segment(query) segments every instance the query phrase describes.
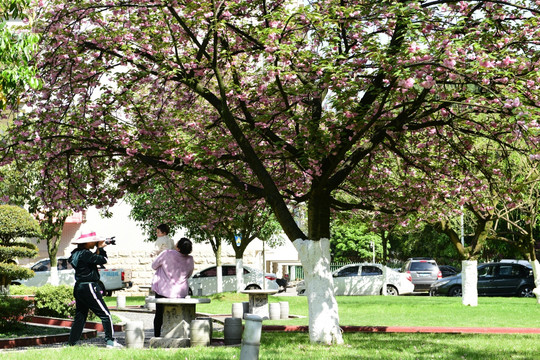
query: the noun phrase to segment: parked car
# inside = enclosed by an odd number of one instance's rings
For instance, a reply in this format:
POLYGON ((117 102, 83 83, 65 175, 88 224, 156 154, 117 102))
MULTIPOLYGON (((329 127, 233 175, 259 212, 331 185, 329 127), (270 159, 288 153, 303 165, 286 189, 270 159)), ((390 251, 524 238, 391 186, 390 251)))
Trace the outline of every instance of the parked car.
POLYGON ((431 258, 421 257, 415 257, 407 260, 407 261, 403 267, 401 272, 410 274, 414 285, 414 292, 428 292, 431 285, 437 280, 442 278, 442 274, 435 260, 431 258))
MULTIPOLYGON (((100 275, 100 284, 106 296, 111 296, 114 291, 132 287, 131 274, 131 270, 117 269, 118 268, 107 269, 103 266, 99 271, 100 275)), ((10 281, 12 285, 23 285, 36 287, 40 287, 50 282, 50 274, 51 272, 50 259, 46 258, 39 261, 30 267, 36 275, 29 279, 19 279, 10 281)), ((74 286, 75 282, 75 271, 69 262, 67 257, 58 257, 57 262, 58 276, 60 285, 74 286)))
MULTIPOLYGON (((377 295, 382 294, 383 280, 383 268, 386 272, 387 282, 387 295, 401 295, 413 292, 414 286, 411 281, 410 275, 397 272, 388 267, 378 264, 371 264, 363 263, 361 264, 350 264, 342 267, 333 272, 334 291, 336 295, 377 295)), ((305 281, 300 281, 297 285, 297 295, 305 295, 305 281)))
MULTIPOLYGON (((188 281, 190 289, 189 291, 191 295, 202 296, 210 295, 216 293, 217 285, 217 266, 211 266, 191 276, 188 281)), ((244 270, 243 277, 243 285, 245 290, 258 289, 263 289, 262 279, 263 279, 262 271, 247 266, 243 266, 244 270)), ((227 264, 222 266, 222 274, 223 292, 231 292, 236 291, 236 265, 227 264)), ((269 290, 279 290, 279 286, 276 281, 277 277, 274 273, 265 273, 264 278, 265 284, 265 288, 269 290)))
POLYGON ((458 273, 457 269, 455 267, 448 265, 438 265, 440 272, 441 270, 442 278, 457 275, 458 273))
MULTIPOLYGON (((507 296, 534 297, 533 291, 535 287, 532 267, 517 263, 501 262, 483 264, 478 266, 478 277, 477 288, 479 296, 507 296)), ((439 295, 454 296, 462 296, 462 278, 461 273, 457 275, 441 279, 433 283, 430 289, 430 295, 435 296, 439 295)))

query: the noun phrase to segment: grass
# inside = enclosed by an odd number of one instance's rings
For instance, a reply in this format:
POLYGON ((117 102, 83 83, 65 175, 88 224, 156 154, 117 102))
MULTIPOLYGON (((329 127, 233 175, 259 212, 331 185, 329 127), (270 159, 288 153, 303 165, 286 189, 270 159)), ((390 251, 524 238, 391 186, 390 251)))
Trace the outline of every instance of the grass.
MULTIPOLYGON (((262 333, 259 359, 406 359, 460 359, 473 360, 540 359, 540 335, 439 334, 401 333, 387 334, 343 333, 345 344, 341 346, 326 346, 310 343, 308 334, 304 333, 262 333)), ((478 307, 463 307, 459 298, 417 296, 405 297, 338 297, 341 325, 370 325, 502 327, 539 327, 540 308, 535 299, 509 298, 480 298, 478 307)), ((37 358, 45 360, 92 358, 104 360, 173 359, 239 359, 241 347, 222 347, 171 349, 134 349, 110 350, 93 346, 82 346, 70 348, 30 350, 23 352, 5 352, 0 354, 0 358, 13 360, 37 358)), ((226 293, 214 296, 211 303, 198 306, 198 311, 215 314, 230 314, 233 302, 247 301, 247 295, 226 293)), ((271 297, 270 301, 289 301, 290 314, 307 316, 307 301, 305 297, 271 297)), ((284 324, 307 325, 308 318, 266 321, 263 324, 284 324)), ((128 305, 144 305, 144 297, 125 299, 128 305)), ((115 298, 106 298, 110 306, 115 305, 115 298)))
MULTIPOLYGON (((294 359, 332 360, 359 359, 391 360, 400 359, 441 359, 494 360, 522 359, 524 360, 539 359, 538 346, 539 336, 527 335, 459 335, 437 334, 376 334, 350 333, 344 334, 345 345, 339 346, 327 346, 311 344, 306 333, 262 333, 259 359, 285 360, 294 359)), ((111 350, 93 346, 69 347, 68 348, 31 350, 20 352, 6 352, 1 354, 1 359, 20 360, 35 359, 46 360, 74 360, 84 358, 107 360, 133 360, 164 359, 214 360, 239 359, 241 347, 221 347, 170 349, 133 349, 111 350)))
MULTIPOLYGON (((539 327, 540 307, 534 298, 518 298, 514 297, 500 298, 480 297, 478 307, 466 307, 462 305, 461 298, 453 297, 405 296, 396 297, 368 296, 338 296, 340 325, 375 326, 443 326, 470 327, 539 327)), ((288 301, 290 314, 303 316, 303 318, 284 320, 267 320, 264 324, 308 325, 307 297, 271 296, 269 302, 288 301)), ((248 301, 248 296, 244 294, 224 293, 211 296, 211 303, 198 305, 196 310, 201 313, 218 314, 231 314, 232 304, 236 302, 248 301)), ((144 297, 126 298, 126 305, 144 305, 144 297)), ((116 306, 116 298, 106 298, 107 306, 116 306)))

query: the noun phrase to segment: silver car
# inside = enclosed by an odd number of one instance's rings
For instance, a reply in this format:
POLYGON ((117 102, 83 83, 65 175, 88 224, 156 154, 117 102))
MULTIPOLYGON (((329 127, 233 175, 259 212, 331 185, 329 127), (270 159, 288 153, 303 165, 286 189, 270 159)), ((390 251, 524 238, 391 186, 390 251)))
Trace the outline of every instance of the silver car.
MULTIPOLYGON (((345 265, 333 272, 334 292, 336 296, 347 295, 378 295, 382 294, 384 278, 384 272, 386 272, 387 295, 401 295, 413 292, 414 286, 411 281, 410 275, 399 273, 388 267, 379 264, 367 263, 345 265)), ((297 284, 297 295, 304 295, 306 289, 304 280, 297 284)))
POLYGON ((418 257, 418 258, 409 258, 402 269, 402 273, 410 274, 414 285, 414 292, 429 292, 431 285, 437 280, 442 278, 442 274, 435 260, 431 258, 418 257))
MULTIPOLYGON (((100 278, 99 284, 104 291, 105 296, 112 296, 113 291, 120 290, 127 288, 131 288, 133 284, 132 280, 132 272, 128 269, 117 269, 115 268, 107 269, 103 266, 99 268, 100 278)), ((40 287, 51 282, 51 270, 50 259, 46 258, 39 261, 30 267, 36 273, 32 278, 26 279, 16 279, 11 281, 11 285, 23 285, 33 287, 40 287)), ((74 286, 75 282, 75 271, 66 257, 57 257, 58 283, 62 285, 74 286)))
MULTIPOLYGON (((212 266, 201 271, 191 276, 188 281, 191 295, 200 296, 206 296, 216 293, 217 287, 217 266, 212 266)), ((247 266, 243 266, 244 270, 243 275, 243 286, 245 290, 250 290, 263 289, 263 285, 267 290, 280 290, 276 280, 276 274, 270 273, 265 273, 264 278, 265 285, 262 284, 263 278, 262 271, 247 266)), ((236 265, 222 265, 222 283, 224 292, 233 292, 237 290, 236 281, 236 265)))

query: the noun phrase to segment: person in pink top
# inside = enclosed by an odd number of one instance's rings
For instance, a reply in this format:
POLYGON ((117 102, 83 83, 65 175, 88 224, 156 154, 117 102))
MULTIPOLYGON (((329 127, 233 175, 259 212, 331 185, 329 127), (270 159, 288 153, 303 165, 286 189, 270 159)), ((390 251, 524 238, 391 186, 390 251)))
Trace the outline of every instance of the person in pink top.
MULTIPOLYGON (((176 245, 176 250, 165 250, 159 254, 152 264, 152 268, 156 271, 153 277, 152 284, 152 289, 155 293, 155 298, 183 298, 187 296, 189 291, 188 278, 192 275, 194 268, 194 262, 193 257, 189 255, 192 251, 192 244, 190 240, 186 238, 181 238, 176 245)), ((160 338, 163 319, 164 304, 156 304, 156 310, 154 320, 154 336, 160 338)))

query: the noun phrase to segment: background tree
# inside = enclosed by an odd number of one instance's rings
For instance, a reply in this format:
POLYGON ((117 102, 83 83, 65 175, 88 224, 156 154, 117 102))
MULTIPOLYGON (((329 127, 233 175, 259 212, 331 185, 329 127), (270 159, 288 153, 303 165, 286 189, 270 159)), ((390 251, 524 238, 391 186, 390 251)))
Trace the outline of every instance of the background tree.
POLYGON ((237 291, 243 290, 243 255, 246 248, 253 240, 257 239, 268 242, 271 247, 278 244, 273 240, 276 233, 281 229, 278 223, 273 219, 272 214, 262 201, 250 201, 242 198, 240 194, 224 192, 221 186, 217 186, 205 178, 197 185, 192 182, 192 188, 186 190, 180 195, 176 193, 175 180, 161 185, 156 179, 148 185, 149 189, 141 194, 128 196, 127 200, 132 206, 131 217, 142 224, 147 233, 153 234, 153 230, 158 222, 170 223, 175 229, 186 228, 188 236, 196 241, 203 242, 208 241, 211 245, 216 258, 217 274, 217 292, 222 292, 221 253, 223 244, 227 244, 233 247, 235 254, 237 271, 237 291), (212 198, 208 199, 206 194, 213 194, 212 198))
POLYGON ((435 230, 432 225, 422 223, 415 229, 409 229, 402 231, 395 231, 390 235, 391 253, 393 257, 403 261, 412 257, 431 257, 437 260, 438 264, 446 264, 456 266, 460 265, 457 261, 459 258, 457 252, 446 236, 435 230))
MULTIPOLYGON (((332 210, 378 210, 392 204, 402 208, 411 207, 411 192, 420 203, 432 201, 419 193, 433 194, 437 186, 457 179, 456 173, 471 172, 470 181, 463 184, 472 194, 478 185, 473 180, 479 169, 496 177, 491 158, 481 157, 473 146, 478 138, 497 146, 502 157, 505 149, 536 154, 538 103, 538 3, 524 0, 489 2, 468 1, 398 2, 354 1, 345 3, 331 0, 300 6, 282 1, 260 2, 238 1, 183 3, 127 1, 102 3, 91 1, 50 1, 40 27, 42 52, 36 59, 46 89, 25 102, 32 110, 16 119, 11 142, 4 145, 5 162, 17 157, 43 160, 43 178, 51 182, 53 202, 62 203, 81 198, 105 207, 128 192, 135 192, 150 178, 172 173, 202 177, 221 182, 222 186, 267 201, 288 238, 296 245, 305 270, 310 317, 310 340, 325 343, 342 343, 329 263, 329 239, 332 210), (414 181, 396 191, 388 178, 397 169, 404 179, 422 173, 428 181, 414 181), (294 207, 303 202, 307 207, 307 233, 295 222, 294 207), (340 194, 356 194, 355 201, 344 203, 340 194)), ((189 181, 179 183, 178 192, 182 192, 189 181)), ((437 191, 443 199, 449 185, 437 191)))
POLYGON ((357 217, 333 222, 331 228, 331 232, 330 247, 332 255, 332 261, 337 262, 372 262, 373 258, 372 242, 375 246, 375 260, 381 262, 382 258, 382 242, 381 237, 377 234, 372 232, 371 226, 357 217))
POLYGON ((26 257, 31 258, 37 256, 38 252, 37 246, 19 239, 23 237, 36 237, 40 236, 40 231, 38 222, 25 210, 17 206, 7 205, 0 205, 0 293, 8 293, 9 287, 11 280, 18 279, 26 279, 30 278, 34 275, 33 271, 27 268, 17 265, 17 259, 26 257))

